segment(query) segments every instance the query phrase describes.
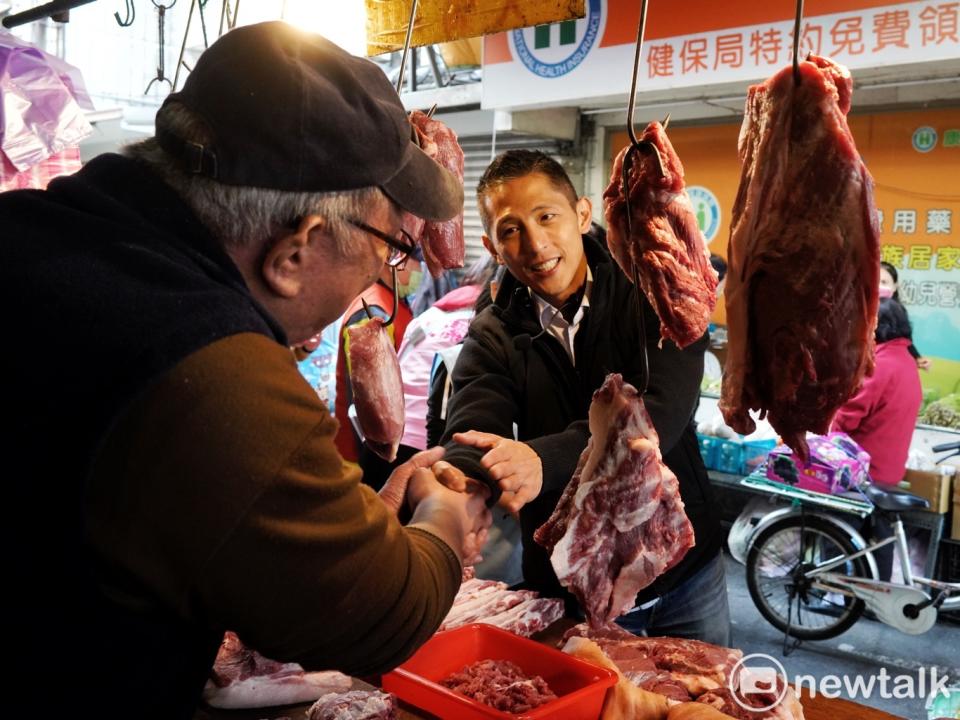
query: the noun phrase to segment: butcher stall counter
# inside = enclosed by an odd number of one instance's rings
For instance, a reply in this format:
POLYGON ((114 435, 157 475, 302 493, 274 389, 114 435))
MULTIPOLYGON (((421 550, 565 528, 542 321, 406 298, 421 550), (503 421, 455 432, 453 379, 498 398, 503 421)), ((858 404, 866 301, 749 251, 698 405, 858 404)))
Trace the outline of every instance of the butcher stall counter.
MULTIPOLYGON (((843 699, 832 699, 819 695, 811 697, 807 689, 801 688, 801 702, 806 720, 904 720, 897 716, 843 699)), ((305 720, 307 711, 313 703, 286 706, 245 710, 219 710, 211 708, 201 708, 194 714, 194 720, 305 720)), ((544 631, 533 636, 533 639, 555 646, 566 630, 575 622, 565 618, 558 621, 544 631)), ((402 707, 399 716, 402 720, 428 720, 434 716, 421 713, 412 708, 402 707)), ((352 689, 375 689, 375 687, 355 678, 352 689)), ((458 720, 455 718, 444 718, 441 720, 458 720)))
MULTIPOLYGON (((801 703, 804 709, 805 720, 904 720, 897 716, 842 699, 829 699, 819 695, 815 698, 810 698, 805 688, 801 696, 801 703)), ((201 709, 195 715, 193 720, 304 720, 311 703, 299 705, 248 710, 223 710, 201 709)), ((402 720, 419 720, 430 717, 401 709, 399 716, 402 720)), ((355 685, 355 689, 372 689, 367 685, 358 681, 355 685)), ((443 720, 456 720, 455 717, 443 720)))

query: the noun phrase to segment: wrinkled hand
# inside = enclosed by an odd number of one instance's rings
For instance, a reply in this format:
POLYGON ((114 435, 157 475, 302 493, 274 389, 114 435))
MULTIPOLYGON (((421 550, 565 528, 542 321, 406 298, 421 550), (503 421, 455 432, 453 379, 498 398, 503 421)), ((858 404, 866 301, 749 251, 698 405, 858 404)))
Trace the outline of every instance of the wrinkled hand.
POLYGON ((481 464, 493 480, 497 482, 502 492, 499 504, 511 512, 516 513, 525 505, 535 499, 541 492, 543 483, 542 464, 539 456, 528 444, 489 433, 474 431, 454 434, 453 439, 457 443, 490 450, 481 457, 481 464))
POLYGON ((446 487, 457 492, 466 492, 469 484, 476 481, 469 478, 458 468, 443 460, 433 463, 432 470, 438 481, 446 487))
POLYGON ((463 565, 472 565, 482 560, 481 552, 487 540, 489 529, 492 523, 492 514, 486 506, 489 490, 482 484, 472 480, 467 483, 465 492, 451 490, 440 483, 432 471, 421 468, 412 472, 407 489, 407 501, 415 512, 411 523, 424 526, 444 539, 461 558, 463 565))
POLYGON ((443 447, 435 447, 415 454, 407 461, 396 468, 391 474, 379 493, 380 498, 393 514, 397 515, 404 502, 409 482, 415 471, 422 468, 428 468, 439 460, 445 452, 443 447))

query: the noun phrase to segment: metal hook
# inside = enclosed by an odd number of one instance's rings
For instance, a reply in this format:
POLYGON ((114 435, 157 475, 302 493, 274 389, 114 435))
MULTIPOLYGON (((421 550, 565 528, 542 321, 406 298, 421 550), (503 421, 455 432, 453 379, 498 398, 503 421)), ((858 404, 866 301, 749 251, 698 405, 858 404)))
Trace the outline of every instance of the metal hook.
MULTIPOLYGON (((398 268, 395 266, 391 266, 393 297, 393 305, 392 312, 388 319, 383 322, 383 327, 387 327, 394 322, 398 312, 399 302, 398 275, 397 277, 398 268)), ((374 319, 374 316, 366 300, 361 297, 361 301, 365 312, 369 319, 374 319)))
POLYGON ((165 23, 165 13, 175 5, 178 0, 173 0, 168 6, 156 0, 150 0, 157 10, 158 22, 158 64, 156 77, 150 80, 144 92, 144 95, 148 94, 154 83, 166 83, 170 86, 171 92, 174 88, 173 83, 165 76, 164 69, 165 23))
POLYGON ((793 74, 795 86, 799 87, 801 83, 801 76, 799 64, 799 54, 800 30, 803 14, 803 8, 804 4, 803 0, 797 0, 796 5, 796 11, 794 28, 793 47, 793 74))
POLYGON ((407 58, 411 43, 413 27, 417 10, 418 0, 412 0, 410 13, 403 51, 401 57, 400 67, 397 79, 396 90, 399 95, 403 85, 404 73, 407 58))
MULTIPOLYGON (((624 209, 626 214, 627 236, 624 242, 629 242, 632 235, 632 212, 630 202, 629 173, 636 153, 654 154, 661 177, 665 175, 663 160, 658 148, 653 142, 639 140, 634 129, 634 117, 638 76, 647 14, 647 0, 642 0, 639 18, 627 119, 627 130, 631 145, 623 159, 621 178, 621 189, 624 200, 624 209)), ((632 278, 636 293, 642 355, 642 383, 638 390, 641 396, 646 393, 649 381, 649 361, 647 348, 645 316, 638 267, 634 259, 632 278)), ((665 128, 669 121, 669 114, 664 120, 663 124, 665 128)))
POLYGON ((126 18, 122 20, 118 12, 114 12, 115 19, 119 26, 124 27, 128 27, 132 25, 135 19, 135 8, 133 0, 125 0, 126 12, 126 18))

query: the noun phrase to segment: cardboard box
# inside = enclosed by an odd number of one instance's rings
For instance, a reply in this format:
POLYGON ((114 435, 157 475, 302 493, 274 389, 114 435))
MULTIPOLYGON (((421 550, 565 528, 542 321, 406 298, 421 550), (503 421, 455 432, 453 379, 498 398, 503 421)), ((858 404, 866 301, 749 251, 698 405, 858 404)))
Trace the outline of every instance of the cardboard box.
POLYGON ((956 540, 960 540, 960 502, 955 500, 953 507, 953 514, 951 538, 956 540))
POLYGON ((929 511, 939 513, 946 513, 950 508, 952 496, 952 477, 932 472, 912 470, 908 469, 901 485, 904 489, 913 494, 927 499, 930 504, 929 511))

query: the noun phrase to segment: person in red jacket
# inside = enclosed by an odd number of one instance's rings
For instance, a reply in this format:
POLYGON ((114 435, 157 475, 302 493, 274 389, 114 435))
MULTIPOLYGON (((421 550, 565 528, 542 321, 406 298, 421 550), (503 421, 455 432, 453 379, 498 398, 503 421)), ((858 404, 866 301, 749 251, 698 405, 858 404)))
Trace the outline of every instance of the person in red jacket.
POLYGON ((870 476, 876 484, 892 487, 902 479, 913 433, 922 399, 922 392, 916 362, 908 350, 910 343, 910 326, 904 308, 894 298, 885 298, 880 301, 876 334, 876 365, 873 375, 866 378, 860 390, 841 407, 834 418, 833 429, 847 433, 871 455, 870 476))

